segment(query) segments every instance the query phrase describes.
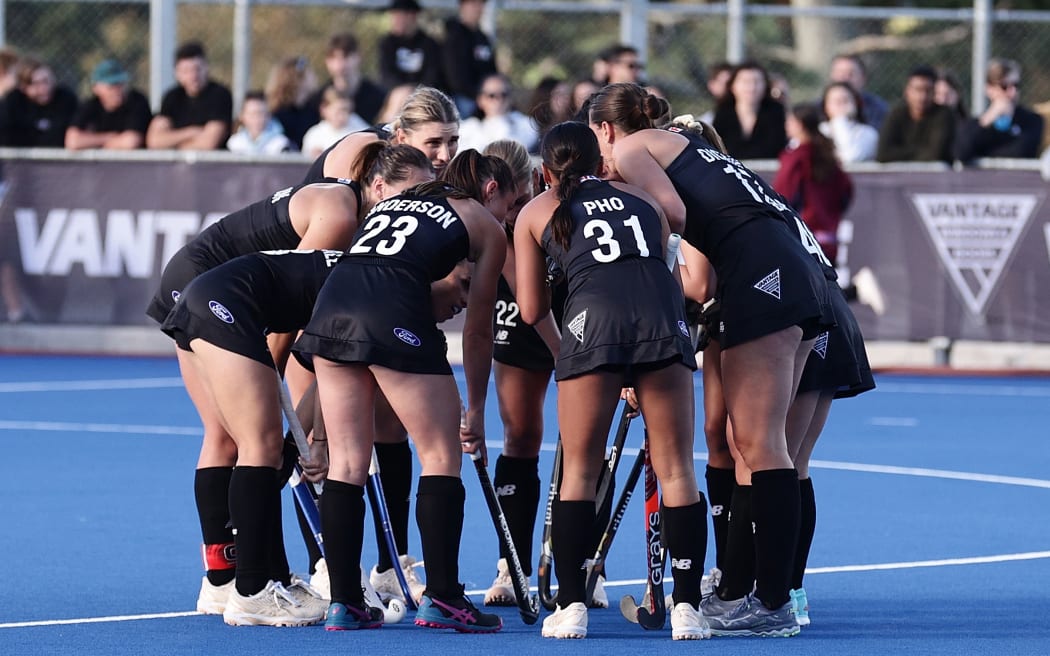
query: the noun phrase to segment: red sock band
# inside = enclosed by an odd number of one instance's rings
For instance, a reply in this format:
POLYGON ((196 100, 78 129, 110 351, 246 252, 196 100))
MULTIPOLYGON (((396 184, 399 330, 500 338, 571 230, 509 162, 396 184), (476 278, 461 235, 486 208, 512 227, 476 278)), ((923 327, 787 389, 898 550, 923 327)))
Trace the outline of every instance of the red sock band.
POLYGON ((236 547, 234 542, 222 544, 202 544, 202 556, 205 569, 209 571, 218 571, 235 569, 236 565, 236 547))

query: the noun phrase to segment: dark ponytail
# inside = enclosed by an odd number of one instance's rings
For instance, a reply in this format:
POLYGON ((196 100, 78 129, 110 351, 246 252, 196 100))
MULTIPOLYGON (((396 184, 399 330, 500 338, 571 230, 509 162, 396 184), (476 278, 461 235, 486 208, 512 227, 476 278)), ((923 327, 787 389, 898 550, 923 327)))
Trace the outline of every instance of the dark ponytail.
POLYGON ((543 140, 541 147, 541 154, 544 164, 557 181, 555 193, 560 202, 551 219, 551 230, 555 241, 566 251, 570 248, 572 230, 571 199, 580 186, 582 176, 596 175, 601 164, 601 154, 596 137, 587 125, 576 122, 563 122, 552 127, 543 140))
POLYGON ((515 180, 508 164, 498 157, 483 155, 472 148, 459 153, 446 166, 440 176, 441 180, 465 192, 478 202, 484 204, 484 185, 490 180, 495 181, 501 193, 513 193, 515 186, 515 180))

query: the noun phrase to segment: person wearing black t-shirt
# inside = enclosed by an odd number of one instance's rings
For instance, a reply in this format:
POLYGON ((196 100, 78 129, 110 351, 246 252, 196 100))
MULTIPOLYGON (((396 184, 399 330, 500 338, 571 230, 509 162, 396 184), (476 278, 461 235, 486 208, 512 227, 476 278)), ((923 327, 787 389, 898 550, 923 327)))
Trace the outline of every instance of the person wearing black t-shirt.
POLYGON ((389 7, 391 22, 390 30, 379 42, 379 63, 381 83, 388 89, 407 83, 435 87, 441 89, 445 88, 442 67, 441 49, 437 42, 418 27, 418 17, 421 7, 416 0, 394 0, 389 7))
POLYGON ((144 146, 146 133, 152 116, 148 100, 142 93, 128 86, 130 76, 116 60, 105 60, 96 66, 92 74, 92 85, 93 97, 81 106, 66 132, 65 147, 72 150, 96 148, 113 149, 136 149, 144 146))
POLYGON ((160 111, 151 121, 146 138, 147 147, 153 149, 211 150, 221 148, 229 135, 232 117, 232 96, 229 89, 208 77, 208 65, 204 49, 199 43, 189 42, 179 47, 175 55, 175 77, 178 84, 164 94, 160 111))
POLYGON ((5 97, 4 108, 6 115, 1 123, 5 126, 4 134, 0 135, 0 145, 16 147, 63 147, 65 132, 77 109, 77 100, 75 94, 67 88, 56 84, 55 76, 50 66, 32 59, 23 59, 18 74, 18 88, 14 89, 5 97))
POLYGON ((319 114, 319 107, 325 90, 329 87, 333 87, 351 97, 353 101, 354 112, 370 124, 375 123, 382 107, 387 94, 386 90, 364 75, 361 69, 361 58, 356 37, 349 33, 338 33, 330 38, 325 56, 325 66, 330 77, 308 99, 307 106, 319 114))
POLYGON ((459 0, 458 16, 447 19, 445 26, 445 39, 442 47, 444 73, 448 88, 462 117, 470 116, 476 109, 475 99, 485 78, 498 72, 495 61, 494 47, 488 36, 479 28, 486 0, 459 0))

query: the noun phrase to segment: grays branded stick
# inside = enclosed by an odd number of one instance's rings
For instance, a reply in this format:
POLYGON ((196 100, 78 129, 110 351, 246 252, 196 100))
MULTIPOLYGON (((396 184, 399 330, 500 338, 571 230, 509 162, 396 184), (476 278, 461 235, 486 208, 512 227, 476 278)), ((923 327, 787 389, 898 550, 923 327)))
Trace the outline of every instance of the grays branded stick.
POLYGON ((663 590, 663 582, 665 559, 665 551, 662 545, 659 488, 649 453, 649 438, 646 430, 644 450, 645 455, 645 527, 647 546, 647 591, 648 603, 636 605, 632 596, 628 595, 621 599, 621 611, 630 621, 632 614, 643 628, 650 630, 663 628, 666 618, 666 609, 663 590))

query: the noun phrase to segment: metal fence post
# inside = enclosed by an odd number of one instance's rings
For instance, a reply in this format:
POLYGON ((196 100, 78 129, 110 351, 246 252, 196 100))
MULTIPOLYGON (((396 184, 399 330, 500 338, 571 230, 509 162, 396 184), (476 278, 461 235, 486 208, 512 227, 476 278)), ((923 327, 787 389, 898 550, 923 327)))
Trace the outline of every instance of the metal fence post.
POLYGON ((987 64, 990 57, 991 32, 993 19, 992 14, 992 0, 974 0, 973 48, 971 74, 972 78, 971 87, 971 100, 972 116, 978 116, 983 112, 985 105, 985 80, 987 64))
POLYGON ((252 20, 251 0, 235 0, 233 23, 233 71, 232 90, 235 113, 238 113, 249 83, 251 70, 252 20))
POLYGON ((174 51, 176 47, 176 31, 177 25, 176 0, 150 0, 150 102, 155 112, 159 110, 164 91, 174 83, 174 51))
POLYGON ((620 42, 636 47, 643 61, 648 61, 648 0, 623 0, 620 18, 620 42))
POLYGON ((735 64, 743 61, 746 48, 745 25, 747 0, 727 0, 726 50, 726 60, 735 64))

